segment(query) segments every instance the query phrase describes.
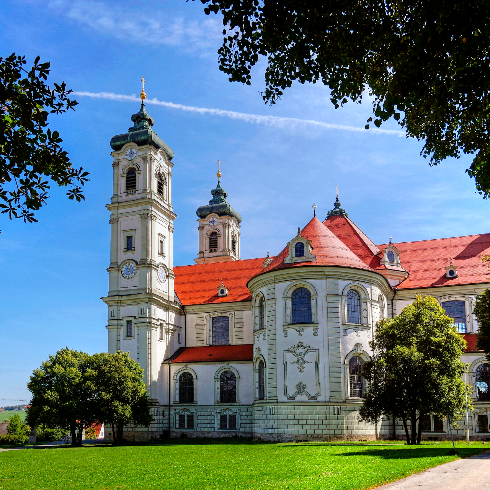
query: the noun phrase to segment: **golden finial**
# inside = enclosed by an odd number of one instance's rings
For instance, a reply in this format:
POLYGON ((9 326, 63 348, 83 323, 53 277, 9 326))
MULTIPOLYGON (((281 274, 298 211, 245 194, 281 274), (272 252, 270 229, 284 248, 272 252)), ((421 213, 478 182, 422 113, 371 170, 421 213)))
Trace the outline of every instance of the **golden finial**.
POLYGON ((217 175, 218 179, 220 179, 222 175, 220 169, 220 160, 217 161, 218 166, 218 170, 217 175))
POLYGON ((338 186, 337 184, 336 186, 336 193, 337 199, 339 197, 338 186))
POLYGON ((141 98, 143 102, 144 100, 145 98, 146 100, 146 94, 144 89, 145 85, 145 81, 144 77, 141 78, 142 86, 142 91, 140 95, 140 99, 141 98))

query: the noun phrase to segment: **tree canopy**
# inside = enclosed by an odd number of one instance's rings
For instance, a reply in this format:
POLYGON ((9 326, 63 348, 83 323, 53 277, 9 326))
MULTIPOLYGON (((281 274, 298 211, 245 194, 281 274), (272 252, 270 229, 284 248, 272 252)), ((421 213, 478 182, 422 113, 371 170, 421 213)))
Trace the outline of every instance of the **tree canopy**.
POLYGON ((259 62, 260 57, 266 57, 264 101, 274 104, 294 81, 326 84, 331 89, 331 100, 336 108, 350 101, 360 102, 366 92, 372 97, 373 117, 367 121, 366 129, 372 120, 377 127, 392 117, 405 129, 407 135, 425 141, 421 155, 430 158, 430 164, 435 165, 448 157, 458 157, 463 153, 476 155, 467 173, 476 180, 476 189, 486 198, 490 196, 490 128, 488 82, 490 75, 490 26, 487 21, 490 16, 490 3, 483 0, 468 2, 461 0, 446 1, 376 0, 356 1, 314 0, 202 0, 207 14, 220 12, 223 16, 223 44, 219 51, 220 69, 228 75, 230 80, 250 84, 252 68, 259 62))
POLYGON ((27 386, 33 396, 28 409, 27 421, 32 426, 42 423, 51 428, 60 427, 70 431, 73 445, 82 445, 82 431, 98 422, 113 425, 114 442, 118 443, 122 441, 124 425, 131 423, 147 426, 151 423, 150 403, 142 377, 143 372, 137 362, 130 358, 127 353, 117 352, 113 354, 89 354, 64 348, 44 362, 40 368, 35 370, 27 386))
POLYGON ((406 436, 407 444, 420 444, 422 426, 421 421, 424 416, 432 414, 460 419, 465 409, 465 384, 462 378, 465 369, 461 357, 465 347, 465 342, 457 332, 452 320, 434 298, 417 296, 414 303, 404 308, 398 316, 391 320, 385 319, 378 323, 372 343, 373 354, 372 359, 364 363, 362 374, 368 382, 368 387, 363 405, 360 410, 360 418, 376 423, 383 415, 392 416, 402 420, 406 436))
POLYGON ((26 222, 37 222, 34 212, 40 209, 46 202, 50 185, 47 178, 60 186, 68 187, 67 194, 69 199, 80 201, 84 199, 81 188, 88 179, 88 173, 81 168, 77 169, 72 166, 67 153, 61 148, 62 139, 57 131, 52 131, 48 126, 48 115, 53 114, 61 114, 76 107, 77 102, 68 97, 71 91, 67 89, 64 82, 60 84, 54 83, 54 89, 47 85, 46 81, 50 71, 50 63, 40 63, 40 57, 36 58, 32 67, 28 72, 24 67, 26 63, 25 58, 14 54, 4 58, 0 57, 0 210, 11 218, 21 218, 26 222))
POLYGON ((477 348, 482 350, 485 352, 487 360, 490 360, 490 290, 486 289, 482 294, 477 296, 474 309, 474 313, 477 319, 478 323, 477 348))

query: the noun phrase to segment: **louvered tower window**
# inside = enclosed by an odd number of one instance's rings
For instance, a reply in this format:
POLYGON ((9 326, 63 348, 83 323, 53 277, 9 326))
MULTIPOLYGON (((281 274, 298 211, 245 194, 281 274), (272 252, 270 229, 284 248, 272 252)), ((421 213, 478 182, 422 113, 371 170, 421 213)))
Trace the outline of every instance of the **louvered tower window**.
POLYGON ((209 251, 212 252, 216 252, 218 248, 218 236, 217 232, 212 232, 209 237, 209 251))
POLYGON ((126 177, 126 190, 135 190, 136 188, 136 172, 134 168, 130 168, 127 172, 126 177))

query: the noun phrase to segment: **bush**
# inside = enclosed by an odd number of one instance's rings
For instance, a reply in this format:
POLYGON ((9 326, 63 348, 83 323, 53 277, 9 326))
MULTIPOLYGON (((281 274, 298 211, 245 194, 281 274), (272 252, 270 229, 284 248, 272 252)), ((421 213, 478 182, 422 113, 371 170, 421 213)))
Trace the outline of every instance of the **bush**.
POLYGON ((46 442, 61 441, 65 435, 67 431, 58 427, 54 428, 49 428, 43 424, 41 424, 37 427, 36 436, 36 441, 39 442, 41 441, 46 442))
POLYGON ((13 437, 18 444, 23 444, 27 442, 30 433, 30 429, 28 425, 23 422, 18 414, 15 414, 8 419, 8 424, 7 429, 8 435, 13 437))
POLYGON ((12 435, 8 434, 10 435, 0 435, 0 445, 6 445, 23 444, 27 443, 28 439, 28 436, 16 435, 12 435))

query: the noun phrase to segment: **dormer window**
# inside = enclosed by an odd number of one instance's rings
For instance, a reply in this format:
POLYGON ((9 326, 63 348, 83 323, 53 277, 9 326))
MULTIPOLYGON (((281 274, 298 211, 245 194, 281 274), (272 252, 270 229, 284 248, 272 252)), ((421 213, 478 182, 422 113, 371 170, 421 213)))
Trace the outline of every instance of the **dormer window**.
POLYGON ((217 296, 220 297, 225 297, 227 296, 229 291, 227 287, 225 286, 223 282, 222 282, 220 286, 218 288, 218 292, 217 296))
POLYGON ((297 242, 295 246, 295 257, 304 257, 305 253, 304 252, 304 243, 302 242, 297 242))
POLYGON ((313 247, 311 245, 311 241, 305 238, 298 234, 292 241, 288 243, 289 251, 288 256, 284 258, 284 263, 292 263, 303 262, 316 261, 316 256, 312 254, 313 247))
POLYGON ((458 275, 457 271, 458 267, 453 265, 451 260, 451 262, 450 265, 446 267, 446 278, 452 279, 458 277, 458 275))
POLYGON ((395 267, 400 268, 402 267, 400 259, 400 253, 396 247, 390 242, 385 249, 382 257, 380 263, 388 268, 393 268, 395 267))

